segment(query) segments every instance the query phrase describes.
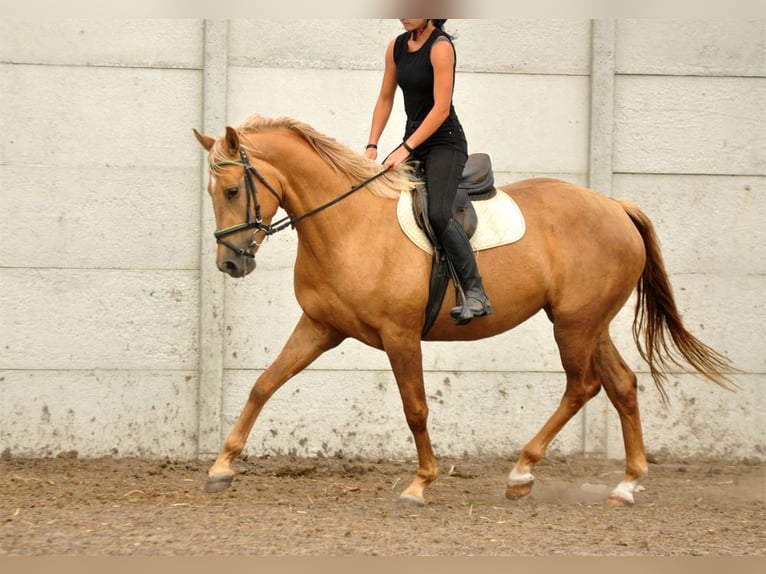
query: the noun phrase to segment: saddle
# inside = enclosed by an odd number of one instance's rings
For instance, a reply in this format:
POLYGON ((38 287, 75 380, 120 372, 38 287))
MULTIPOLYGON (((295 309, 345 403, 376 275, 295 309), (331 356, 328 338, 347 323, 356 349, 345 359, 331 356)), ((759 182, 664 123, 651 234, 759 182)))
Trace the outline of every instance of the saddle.
MULTIPOLYGON (((449 262, 439 241, 431 227, 428 216, 428 195, 423 171, 416 171, 420 179, 419 185, 414 186, 412 190, 412 207, 415 220, 433 246, 432 265, 429 286, 429 294, 424 325, 420 336, 424 337, 435 321, 442 304, 450 277, 455 287, 455 297, 458 305, 463 295, 460 280, 449 262)), ((469 154, 453 206, 453 217, 463 228, 469 240, 476 231, 478 218, 472 202, 486 200, 494 197, 497 192, 494 186, 494 178, 490 155, 483 153, 469 154)))

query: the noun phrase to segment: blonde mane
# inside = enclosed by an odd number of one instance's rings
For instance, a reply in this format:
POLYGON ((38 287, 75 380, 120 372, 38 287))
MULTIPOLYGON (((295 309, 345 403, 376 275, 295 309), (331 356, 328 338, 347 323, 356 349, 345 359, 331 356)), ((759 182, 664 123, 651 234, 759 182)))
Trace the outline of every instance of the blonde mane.
MULTIPOLYGON (((346 174, 353 180, 360 182, 378 173, 383 169, 380 164, 356 152, 332 138, 322 134, 306 123, 288 117, 268 118, 253 113, 235 128, 240 137, 242 146, 249 152, 258 157, 259 151, 248 136, 252 134, 270 129, 287 129, 299 136, 309 144, 323 160, 335 170, 346 174)), ((408 165, 402 165, 395 170, 391 170, 366 186, 373 194, 383 197, 397 198, 403 190, 410 189, 413 185, 412 178, 413 168, 408 165)), ((219 138, 210 153, 210 169, 215 170, 220 166, 232 163, 232 159, 227 157, 219 138)))

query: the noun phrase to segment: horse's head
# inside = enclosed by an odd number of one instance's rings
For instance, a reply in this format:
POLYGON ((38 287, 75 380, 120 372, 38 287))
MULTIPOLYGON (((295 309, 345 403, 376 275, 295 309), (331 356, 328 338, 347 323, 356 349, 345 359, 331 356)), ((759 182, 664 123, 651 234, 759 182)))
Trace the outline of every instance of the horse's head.
POLYGON ((271 233, 269 225, 281 202, 279 194, 251 162, 246 149, 241 145, 238 133, 232 127, 227 127, 225 135, 217 140, 194 130, 196 138, 209 153, 209 179, 207 188, 213 203, 216 225, 215 237, 218 243, 216 263, 219 270, 234 277, 244 277, 255 269, 255 254, 265 237, 271 233))

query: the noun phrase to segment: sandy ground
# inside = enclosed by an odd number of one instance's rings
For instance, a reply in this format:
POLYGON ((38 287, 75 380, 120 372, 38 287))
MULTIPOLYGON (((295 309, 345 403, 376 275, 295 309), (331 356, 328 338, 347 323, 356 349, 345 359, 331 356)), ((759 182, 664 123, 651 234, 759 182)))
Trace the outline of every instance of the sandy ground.
POLYGON ((654 463, 633 508, 614 508, 604 503, 607 494, 621 479, 623 462, 581 458, 555 458, 538 464, 533 494, 519 502, 504 499, 504 483, 512 462, 499 459, 440 459, 442 477, 428 489, 426 506, 415 507, 401 503, 397 496, 410 482, 416 467, 412 461, 380 461, 321 458, 263 457, 237 461, 239 473, 231 489, 214 495, 201 491, 210 461, 123 459, 80 459, 74 453, 46 459, 21 459, 5 454, 0 461, 0 555, 145 555, 365 556, 554 555, 618 556, 623 555, 766 555, 766 461, 666 461, 654 463))

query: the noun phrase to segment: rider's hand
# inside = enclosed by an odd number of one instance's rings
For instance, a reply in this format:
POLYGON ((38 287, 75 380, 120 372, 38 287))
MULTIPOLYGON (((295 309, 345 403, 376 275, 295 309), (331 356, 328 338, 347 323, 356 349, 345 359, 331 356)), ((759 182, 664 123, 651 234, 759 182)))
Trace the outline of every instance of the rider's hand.
POLYGON ((393 150, 389 155, 383 162, 384 167, 390 169, 394 169, 404 162, 410 157, 410 153, 405 149, 403 145, 401 145, 393 150))
POLYGON ((378 154, 377 149, 378 148, 371 147, 366 148, 366 149, 364 153, 365 157, 366 157, 373 160, 377 159, 378 154))

